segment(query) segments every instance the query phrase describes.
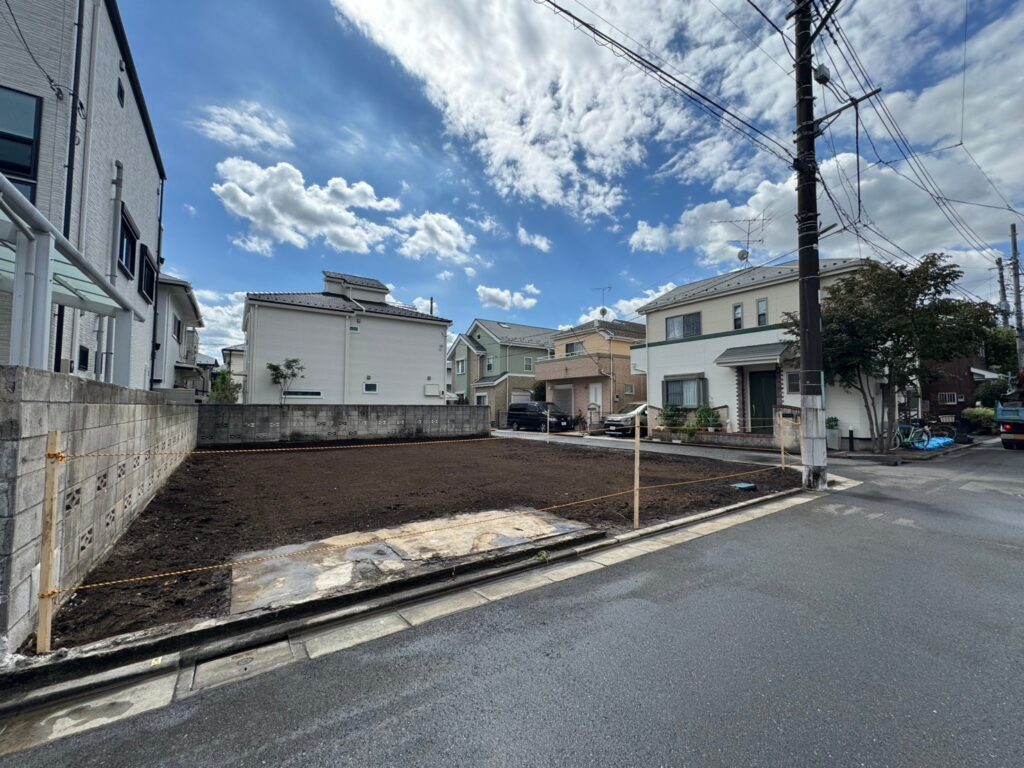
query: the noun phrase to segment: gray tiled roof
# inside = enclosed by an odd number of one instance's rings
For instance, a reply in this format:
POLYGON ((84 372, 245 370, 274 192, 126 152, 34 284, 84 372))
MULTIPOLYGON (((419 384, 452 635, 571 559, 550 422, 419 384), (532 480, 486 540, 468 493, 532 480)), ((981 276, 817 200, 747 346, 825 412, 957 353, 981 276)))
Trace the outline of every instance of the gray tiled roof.
POLYGON ((715 359, 715 363, 720 366, 742 365, 776 361, 783 357, 795 346, 795 342, 784 341, 765 344, 734 347, 728 348, 715 359))
POLYGON ((555 338, 562 338, 588 331, 597 330, 605 330, 617 336, 635 339, 644 339, 646 334, 646 328, 645 324, 614 320, 592 320, 557 333, 555 338))
POLYGON ((250 300, 283 305, 305 307, 347 313, 355 313, 363 309, 368 313, 398 317, 429 320, 449 324, 449 320, 404 307, 383 302, 361 301, 357 303, 337 294, 317 293, 249 293, 246 297, 250 300))
POLYGON ((217 360, 210 356, 206 355, 202 353, 196 353, 196 365, 201 366, 217 366, 218 364, 217 360))
MULTIPOLYGON (((640 307, 637 311, 642 314, 664 307, 714 295, 787 279, 796 279, 799 270, 797 262, 779 265, 744 268, 721 275, 680 286, 669 292, 640 307)), ((820 259, 820 271, 822 275, 863 263, 861 259, 846 258, 820 259)))
POLYGON ((245 352, 245 344, 236 345, 223 348, 222 351, 239 352, 245 352))
POLYGON ((503 343, 518 343, 533 346, 540 346, 547 347, 551 346, 554 335, 558 333, 557 329, 539 327, 493 320, 475 319, 475 323, 479 324, 503 343))
POLYGON ((328 271, 323 272, 325 277, 333 279, 340 279, 354 286, 369 288, 380 290, 387 291, 388 287, 380 281, 375 279, 347 274, 328 271))

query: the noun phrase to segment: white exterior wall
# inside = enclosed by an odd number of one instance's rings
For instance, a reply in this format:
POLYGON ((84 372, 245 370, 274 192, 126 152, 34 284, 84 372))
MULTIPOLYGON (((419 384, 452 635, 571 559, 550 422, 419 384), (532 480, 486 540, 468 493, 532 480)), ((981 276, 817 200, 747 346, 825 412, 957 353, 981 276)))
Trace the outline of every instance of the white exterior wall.
MULTIPOLYGON (((154 317, 152 305, 138 292, 139 267, 133 279, 110 267, 114 256, 112 238, 114 160, 120 160, 124 167, 123 199, 140 231, 140 243, 145 243, 156 258, 159 240, 160 175, 127 72, 120 69, 123 57, 104 1, 84 0, 80 94, 88 119, 79 119, 69 234, 69 238, 93 265, 106 274, 146 320, 133 322, 131 387, 149 388, 154 317), (88 102, 89 50, 94 5, 97 21, 96 62, 92 104, 88 102), (117 99, 118 77, 125 87, 124 108, 117 99), (81 227, 79 212, 84 189, 89 191, 81 227), (86 143, 91 141, 89 167, 83 167, 86 143)), ((15 4, 20 25, 38 60, 65 89, 64 99, 58 100, 8 25, 0 25, 0 85, 43 97, 36 206, 59 230, 63 227, 67 153, 72 97, 66 92, 73 79, 77 0, 50 0, 15 4)), ((78 343, 90 349, 90 369, 94 369, 96 315, 66 309, 61 357, 76 360, 78 343), (72 331, 76 314, 80 315, 77 344, 72 331)), ((0 360, 7 360, 11 306, 10 294, 0 292, 0 360)), ((91 370, 75 372, 91 377, 91 370)))
POLYGON ((193 318, 194 311, 185 292, 181 288, 175 289, 163 284, 158 295, 158 315, 157 342, 160 346, 156 353, 155 374, 154 378, 163 380, 153 386, 162 389, 170 389, 174 387, 175 377, 175 362, 185 359, 187 330, 193 326, 187 324, 186 318, 193 318), (183 322, 181 338, 177 341, 173 335, 173 320, 175 316, 183 322))
POLYGON ((442 395, 445 387, 447 327, 436 323, 406 319, 396 319, 368 314, 353 315, 268 305, 254 302, 249 304, 246 327, 245 380, 245 403, 258 404, 279 403, 279 388, 272 383, 266 367, 268 362, 280 363, 289 356, 299 358, 305 367, 304 378, 294 381, 291 389, 318 390, 323 394, 319 400, 295 399, 288 402, 321 402, 327 404, 435 405, 445 403, 442 396, 425 394, 425 384, 436 385, 442 395), (377 393, 364 393, 363 385, 366 380, 377 384, 377 393), (358 332, 348 330, 352 324, 360 328, 358 332))

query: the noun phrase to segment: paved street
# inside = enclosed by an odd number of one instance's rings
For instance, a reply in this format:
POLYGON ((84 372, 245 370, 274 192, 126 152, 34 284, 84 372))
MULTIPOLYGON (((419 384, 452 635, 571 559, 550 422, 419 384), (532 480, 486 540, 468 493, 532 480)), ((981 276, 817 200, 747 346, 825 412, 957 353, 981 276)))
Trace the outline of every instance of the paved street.
POLYGON ((539 766, 1024 766, 1024 454, 986 445, 949 458, 898 467, 839 461, 833 469, 865 484, 763 518, 311 661, 298 662, 245 681, 200 693, 171 706, 1 760, 0 766, 539 766))

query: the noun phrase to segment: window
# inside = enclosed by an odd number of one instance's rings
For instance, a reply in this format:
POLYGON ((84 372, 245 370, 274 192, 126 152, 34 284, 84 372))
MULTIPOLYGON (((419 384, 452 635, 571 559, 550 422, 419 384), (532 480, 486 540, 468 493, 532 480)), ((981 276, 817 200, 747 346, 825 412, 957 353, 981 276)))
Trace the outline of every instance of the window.
POLYGON ((581 355, 585 352, 583 342, 572 342, 566 344, 565 351, 566 357, 572 357, 581 355))
POLYGON ((123 109, 125 100, 125 92, 122 80, 118 77, 117 88, 117 96, 119 104, 123 109))
POLYGON ((626 383, 624 386, 624 395, 635 395, 635 385, 631 383, 626 383))
POLYGON ((456 374, 461 375, 465 374, 466 370, 466 359, 460 359, 456 361, 456 374))
POLYGON ((940 405, 955 405, 958 401, 957 393, 953 392, 944 392, 942 393, 938 393, 937 398, 940 405))
POLYGON ((733 306, 733 330, 743 329, 743 304, 737 304, 733 306))
POLYGON ((489 372, 493 371, 494 365, 494 357, 489 355, 486 359, 486 371, 489 372))
POLYGON ((533 372, 533 357, 527 356, 524 359, 524 370, 527 372, 533 372))
POLYGON ((177 315, 172 315, 172 335, 174 339, 180 343, 182 338, 182 333, 183 325, 181 320, 177 315))
POLYGON ((286 398, 322 398, 322 392, 318 390, 288 390, 282 395, 286 398))
POLYGON ((665 379, 664 384, 664 403, 688 409, 694 409, 707 402, 707 390, 706 379, 695 377, 683 377, 674 379, 665 379))
POLYGON ((475 397, 475 404, 484 406, 488 405, 488 397, 486 393, 482 394, 477 394, 475 397))
POLYGON ((787 376, 787 394, 800 394, 800 372, 789 372, 785 375, 787 376))
POLYGON ((356 333, 360 332, 360 326, 358 325, 350 325, 350 332, 352 333, 356 333))
POLYGON ((768 302, 767 298, 757 299, 757 326, 766 326, 768 323, 768 302))
POLYGON ((78 351, 77 370, 86 371, 89 369, 89 348, 80 345, 78 351))
POLYGON ((39 97, 0 87, 0 169, 30 201, 34 203, 39 144, 41 109, 42 101, 39 97))
POLYGON ((142 295, 150 302, 154 301, 156 288, 156 268, 155 261, 152 257, 147 246, 143 244, 140 247, 140 277, 138 287, 138 291, 142 295))
POLYGON ((701 314, 699 312, 671 317, 666 319, 666 339, 670 339, 690 338, 700 336, 702 332, 701 325, 701 314))
POLYGON ((378 386, 376 382, 363 382, 363 392, 369 394, 376 394, 378 391, 378 386))
POLYGON ((122 211, 118 260, 119 268, 129 277, 134 277, 136 269, 136 249, 138 244, 139 232, 125 205, 122 202, 122 211))

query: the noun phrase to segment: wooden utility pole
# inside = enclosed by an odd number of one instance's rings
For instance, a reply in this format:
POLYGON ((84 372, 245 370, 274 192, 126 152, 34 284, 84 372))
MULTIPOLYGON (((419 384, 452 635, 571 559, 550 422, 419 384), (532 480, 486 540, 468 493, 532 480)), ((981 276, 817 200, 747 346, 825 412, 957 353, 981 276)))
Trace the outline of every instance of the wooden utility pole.
POLYGON ((797 208, 799 283, 801 431, 801 449, 803 487, 818 490, 827 488, 825 416, 823 405, 823 350, 818 243, 819 227, 817 204, 817 169, 815 144, 818 127, 814 115, 814 87, 812 57, 812 4, 806 0, 796 0, 791 14, 795 19, 796 144, 797 208))
POLYGON ((1024 311, 1022 311, 1022 303, 1020 283, 1020 260, 1018 248, 1016 224, 1010 224, 1011 252, 1011 272, 1015 313, 1017 352, 1017 361, 1018 371, 1024 367, 1024 311))
POLYGON ((1004 263, 1002 257, 997 257, 996 262, 996 267, 998 276, 999 292, 998 314, 999 314, 1002 328, 1007 328, 1009 325, 1009 305, 1007 299, 1007 295, 1004 271, 1004 263))
POLYGON ((44 477, 43 514, 40 547, 40 566, 39 597, 36 638, 36 653, 46 653, 51 650, 52 624, 55 602, 55 595, 51 594, 57 585, 54 570, 54 558, 56 545, 57 513, 60 472, 60 445, 61 433, 57 431, 50 431, 47 438, 44 477))
POLYGON ((634 425, 634 480, 633 495, 634 513, 633 526, 634 530, 639 528, 640 524, 640 439, 641 421, 640 410, 635 414, 634 425))

